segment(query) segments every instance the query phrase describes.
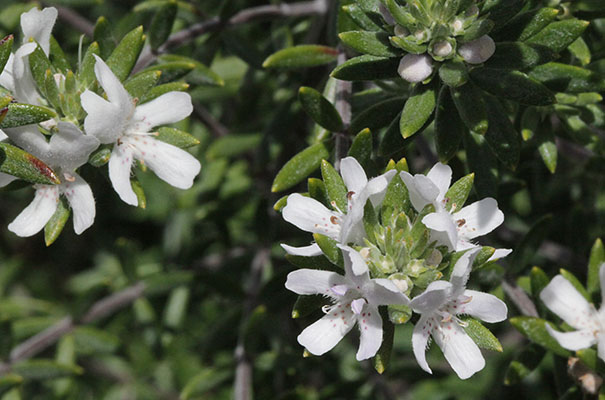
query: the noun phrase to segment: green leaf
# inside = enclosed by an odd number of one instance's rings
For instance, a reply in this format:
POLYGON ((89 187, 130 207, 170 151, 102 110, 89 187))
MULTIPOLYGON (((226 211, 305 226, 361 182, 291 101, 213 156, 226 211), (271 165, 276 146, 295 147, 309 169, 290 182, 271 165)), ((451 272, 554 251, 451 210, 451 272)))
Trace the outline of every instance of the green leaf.
POLYGON ((300 45, 280 50, 268 57, 262 64, 264 68, 299 68, 312 67, 327 64, 336 61, 337 57, 339 53, 337 49, 330 47, 318 45, 300 45))
POLYGON ((71 70, 71 66, 64 53, 61 47, 55 38, 51 34, 50 41, 50 48, 49 57, 52 63, 58 70, 64 74, 71 70))
POLYGON ((210 159, 217 159, 223 157, 233 157, 252 150, 256 148, 261 143, 262 137, 260 134, 231 134, 222 137, 214 141, 207 149, 206 156, 210 159))
POLYGON ((574 275, 570 272, 562 268, 560 270, 559 268, 559 273, 572 284, 572 285, 588 302, 592 302, 589 294, 585 287, 582 284, 575 275, 574 275))
POLYGON ((111 28, 108 21, 105 17, 102 16, 97 19, 94 29, 93 36, 94 41, 98 43, 99 51, 101 58, 105 59, 110 56, 116 47, 116 42, 113 36, 111 28))
POLYGON ((111 69, 119 80, 123 81, 128 77, 138 58, 144 44, 145 38, 143 34, 143 27, 139 26, 126 34, 107 59, 106 63, 111 69))
POLYGON ((0 143, 0 172, 11 175, 32 183, 47 184, 59 184, 60 181, 52 169, 40 160, 32 155, 16 147, 6 143, 0 143))
POLYGON ((486 265, 495 252, 495 248, 487 246, 483 246, 479 251, 476 256, 473 262, 472 269, 475 270, 482 268, 486 265))
POLYGON ((46 107, 19 103, 12 103, 8 105, 8 112, 6 116, 0 124, 0 129, 10 128, 15 127, 32 124, 36 124, 56 117, 57 115, 53 110, 46 107))
POLYGON ((169 296, 164 312, 163 321, 166 326, 175 329, 177 329, 181 327, 185 318, 191 292, 190 288, 186 286, 180 286, 172 290, 169 296))
POLYGON ((488 110, 489 126, 485 136, 486 142, 498 159, 511 170, 515 169, 519 161, 521 148, 520 143, 520 136, 512 124, 499 100, 491 96, 484 96, 487 110, 488 110))
POLYGON ((411 319, 413 313, 411 307, 404 305, 388 305, 389 321, 393 323, 398 325, 403 324, 407 322, 411 319))
POLYGON ((555 58, 555 54, 547 48, 537 45, 527 44, 520 42, 497 42, 495 52, 485 64, 485 67, 499 69, 525 70, 550 61, 555 58))
POLYGON ((451 96, 461 119, 468 129, 476 133, 485 134, 488 128, 488 117, 485 103, 481 91, 471 83, 468 83, 460 87, 450 89, 451 96))
POLYGON ((571 53, 579 60, 582 66, 588 65, 591 61, 591 52, 587 44, 582 37, 578 37, 568 48, 571 53))
POLYGON ((335 265, 339 266, 340 268, 344 268, 344 260, 343 255, 341 249, 337 247, 338 242, 335 241, 335 240, 321 234, 315 233, 313 235, 314 239, 319 246, 326 257, 329 261, 335 265))
POLYGON ((432 115, 436 105, 437 93, 435 85, 428 85, 416 84, 411 95, 407 100, 404 105, 400 120, 400 131, 404 139, 408 138, 420 130, 425 125, 432 115))
MULTIPOLYGON (((175 128, 167 127, 162 127, 157 130, 158 134, 157 139, 162 141, 173 145, 180 148, 188 148, 199 144, 201 142, 196 138, 188 133, 175 128)), ((254 145, 256 145, 261 140, 257 140, 254 145)), ((213 145, 217 142, 215 141, 213 145)), ((208 153, 205 154, 208 156, 208 153)))
POLYGON ((495 24, 492 19, 479 19, 474 22, 465 30, 463 35, 458 39, 458 43, 463 44, 474 40, 487 34, 494 28, 495 24))
POLYGON ((304 110, 317 124, 330 131, 334 132, 341 131, 343 128, 342 120, 338 112, 330 102, 318 91, 312 88, 303 86, 299 89, 298 98, 304 110))
POLYGON ((462 121, 457 111, 448 86, 443 86, 439 94, 435 116, 435 138, 437 153, 441 162, 446 162, 452 158, 456 153, 462 138, 466 130, 462 121))
POLYGON ((94 70, 94 66, 96 62, 94 55, 100 55, 100 51, 99 44, 95 41, 89 45, 83 57, 78 73, 78 80, 81 85, 81 88, 84 89, 89 88, 96 80, 96 76, 94 70))
POLYGON ((538 300, 540 292, 548 285, 549 279, 545 272, 541 268, 534 266, 530 273, 530 277, 531 293, 535 300, 538 300))
POLYGON ((527 107, 523 113, 521 120, 521 136, 524 141, 528 141, 537 134, 541 120, 541 116, 536 107, 527 107))
POLYGON ((590 254, 588 265, 587 283, 587 287, 588 291, 592 294, 597 292, 600 288, 599 272, 602 264, 605 263, 605 248, 601 239, 598 238, 592 247, 590 254))
POLYGON ((554 94, 539 82, 519 71, 513 71, 488 68, 483 67, 474 69, 470 73, 471 78, 479 87, 492 94, 502 98, 513 100, 522 104, 543 106, 552 104, 556 101, 554 94))
POLYGON ((463 319, 467 325, 463 327, 465 331, 476 344, 481 348, 495 351, 502 352, 503 350, 502 346, 496 337, 492 334, 490 330, 483 326, 480 322, 473 318, 468 317, 463 319))
POLYGON ((406 9, 406 8, 399 5, 396 0, 386 0, 385 4, 389 12, 395 21, 400 25, 407 28, 413 27, 416 23, 414 18, 406 9))
POLYGON ((46 69, 44 76, 44 89, 40 91, 43 92, 46 98, 51 105, 56 109, 62 109, 61 102, 61 98, 54 75, 50 69, 46 69))
MULTIPOLYGON (((375 132, 386 126, 388 126, 399 113, 404 105, 404 99, 397 97, 378 102, 368 107, 357 115, 358 116, 353 119, 349 131, 354 132, 358 132, 366 128, 375 132)), ((397 131, 398 139, 402 137, 397 131)))
POLYGON ((189 88, 189 84, 182 82, 172 82, 163 84, 153 87, 144 95, 139 99, 141 104, 148 102, 166 93, 174 91, 187 91, 189 88))
POLYGON ((547 47, 556 53, 560 53, 575 41, 584 31, 588 26, 590 22, 576 19, 567 19, 559 21, 553 22, 548 25, 526 41, 526 43, 531 43, 547 47))
POLYGON ((422 44, 418 43, 408 37, 392 36, 389 39, 392 45, 401 49, 408 53, 415 54, 421 54, 426 52, 428 47, 426 44, 422 44))
POLYGON ((111 149, 107 148, 101 148, 93 153, 90 157, 88 161, 88 163, 95 167, 100 167, 108 163, 109 160, 111 155, 111 149))
POLYGON ((292 319, 303 318, 318 310, 325 305, 331 304, 331 302, 325 297, 321 295, 300 295, 297 299, 292 309, 291 315, 292 319))
POLYGON ((106 330, 103 330, 89 326, 80 326, 75 329, 73 333, 75 341, 76 352, 80 354, 91 355, 101 353, 112 353, 116 351, 120 344, 120 339, 115 335, 106 330))
POLYGON ((471 173, 456 181, 448 190, 445 195, 445 199, 447 200, 446 208, 449 212, 452 209, 459 210, 463 207, 473 186, 475 174, 471 173))
POLYGON ((530 340, 535 343, 560 356, 567 357, 571 354, 569 351, 561 347, 557 341, 549 334, 545 327, 546 321, 539 318, 523 316, 509 318, 510 323, 520 332, 530 340))
POLYGON ((52 66, 50 61, 40 46, 38 45, 35 49, 29 56, 29 64, 32 75, 41 94, 46 97, 46 71, 52 71, 52 66))
POLYGON ((231 379, 232 374, 232 370, 229 369, 225 370, 220 370, 216 368, 206 368, 192 377, 185 385, 180 395, 179 399, 183 400, 198 399, 202 397, 208 398, 213 396, 210 392, 227 380, 231 379))
POLYGON ((391 46, 388 33, 382 32, 353 31, 343 32, 338 35, 341 40, 344 44, 360 53, 383 57, 401 56, 403 52, 391 46))
POLYGON ((576 93, 599 91, 605 91, 605 78, 598 73, 584 68, 560 63, 551 62, 546 64, 535 67, 529 74, 530 77, 542 83, 549 88, 556 91, 576 93))
POLYGON ((359 6, 355 4, 348 4, 342 6, 342 10, 362 29, 368 31, 379 31, 383 28, 377 24, 377 23, 367 16, 359 6))
POLYGON ((12 389, 19 386, 23 383, 23 377, 13 373, 9 373, 0 377, 0 396, 4 395, 12 389))
POLYGON ((529 264, 532 258, 536 253, 539 246, 549 232, 553 216, 547 215, 538 219, 533 225, 517 246, 515 247, 510 264, 511 266, 511 274, 519 273, 521 271, 529 264))
POLYGON ((320 166, 322 160, 328 158, 330 153, 323 143, 318 143, 305 149, 290 159, 280 170, 276 176, 272 184, 271 191, 276 192, 282 191, 288 189, 303 180, 320 166))
POLYGON ((284 195, 275 202, 273 206, 273 209, 278 212, 281 212, 283 208, 287 205, 287 201, 288 195, 284 195))
POLYGON ((381 209, 382 216, 382 220, 386 221, 388 217, 404 212, 408 216, 413 208, 409 196, 409 191, 404 183, 398 173, 391 179, 387 187, 381 209))
POLYGON ((527 11, 518 15, 514 18, 506 25, 506 29, 503 29, 496 33, 493 40, 500 41, 524 41, 528 39, 539 32, 553 21, 559 13, 558 9, 547 7, 527 11))
POLYGON ((154 87, 159 80, 162 72, 155 70, 151 70, 153 71, 148 71, 137 74, 131 77, 124 82, 124 86, 125 88, 132 98, 140 98, 146 94, 150 89, 154 87))
POLYGON ((149 41, 152 49, 158 49, 166 40, 169 36, 173 27, 177 12, 177 5, 176 0, 170 0, 157 10, 153 16, 149 30, 149 41))
POLYGON ((192 271, 172 271, 168 272, 164 272, 156 273, 145 278, 142 280, 145 284, 145 294, 150 296, 157 295, 162 295, 170 291, 176 287, 189 284, 194 279, 194 275, 192 271))
POLYGON ((510 364, 506 372, 504 380, 505 385, 513 385, 519 383, 533 371, 536 369, 543 359, 546 352, 543 348, 531 342, 529 345, 525 346, 510 364))
POLYGON ((576 356, 587 366, 594 371, 601 375, 605 374, 605 363, 598 355, 597 351, 591 348, 587 348, 585 349, 581 349, 576 351, 576 356))
POLYGON ((395 325, 386 319, 384 313, 380 313, 384 315, 383 316, 383 340, 381 345, 376 355, 373 359, 374 367, 379 374, 383 374, 389 366, 392 352, 394 337, 395 325))
POLYGON ((325 255, 313 256, 298 256, 294 255, 286 254, 286 259, 292 264, 300 268, 304 268, 335 271, 336 272, 341 270, 337 266, 328 260, 325 255))
POLYGON ((341 176, 327 160, 321 160, 321 171, 322 177, 330 203, 343 211, 348 209, 347 189, 341 176))
POLYGON ((309 178, 307 182, 309 196, 314 199, 320 201, 323 205, 329 206, 330 201, 329 200, 325 186, 324 182, 320 179, 316 178, 309 178))
POLYGON ((354 138, 348 153, 348 156, 354 157, 363 167, 367 167, 371 160, 372 153, 373 147, 372 132, 367 128, 360 131, 354 138))
POLYGON ((499 181, 498 174, 498 167, 497 162, 490 149, 484 136, 471 132, 467 132, 463 134, 464 145, 466 152, 467 160, 470 170, 475 172, 475 188, 480 198, 485 197, 497 197, 497 189, 499 181))
POLYGON ((192 60, 186 60, 180 60, 168 61, 153 65, 144 69, 143 71, 139 72, 139 74, 146 72, 153 71, 160 71, 161 73, 159 83, 171 82, 175 80, 179 79, 193 71, 196 67, 196 62, 192 60))
POLYGON ((67 365, 58 363, 52 360, 42 359, 36 359, 34 360, 30 360, 22 361, 14 365, 12 369, 16 373, 22 376, 26 379, 38 380, 51 379, 75 375, 79 375, 83 373, 83 369, 78 366, 67 365))
POLYGON ((399 122, 400 120, 400 112, 387 128, 379 143, 378 154, 381 156, 388 156, 392 154, 396 153, 405 148, 405 146, 413 141, 413 138, 409 140, 403 139, 400 130, 399 122))
POLYGON ((397 70, 401 58, 391 58, 379 57, 368 55, 363 55, 348 60, 342 64, 338 66, 332 71, 331 76, 337 79, 348 81, 390 79, 399 77, 397 70))
POLYGON ((542 129, 538 128, 538 134, 536 135, 538 150, 541 157, 548 170, 553 174, 555 173, 557 162, 557 149, 553 132, 551 129, 542 129))
POLYGON ((525 0, 486 0, 481 9, 481 13, 489 13, 489 18, 496 23, 494 29, 499 29, 504 26, 509 20, 517 15, 525 5, 525 0))
POLYGON ((444 62, 439 69, 439 75, 442 81, 447 85, 451 87, 458 87, 464 85, 468 80, 468 72, 465 63, 459 61, 453 60, 449 60, 444 62))
POLYGON ((13 35, 9 35, 0 40, 0 73, 3 71, 11 53, 14 39, 13 35))
POLYGON ((46 246, 50 246, 59 236, 63 229, 70 215, 70 208, 62 200, 57 203, 56 210, 50 219, 47 223, 44 228, 44 232, 45 242, 46 246))

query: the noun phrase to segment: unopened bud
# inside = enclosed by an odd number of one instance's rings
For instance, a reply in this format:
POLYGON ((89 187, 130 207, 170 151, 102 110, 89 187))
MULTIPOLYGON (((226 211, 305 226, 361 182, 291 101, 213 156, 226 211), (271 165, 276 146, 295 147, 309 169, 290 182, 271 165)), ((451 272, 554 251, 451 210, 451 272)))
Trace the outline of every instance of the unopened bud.
POLYGON ((447 57, 452 52, 453 48, 451 44, 447 41, 443 40, 436 43, 433 47, 433 53, 435 56, 442 57, 447 57))
POLYGON ((398 69, 399 75, 405 80, 413 83, 422 81, 428 78, 431 74, 433 69, 431 56, 424 54, 406 54, 401 60, 398 69))
POLYGON ((495 52, 495 43, 487 34, 479 38, 464 44, 460 46, 458 52, 467 63, 472 64, 479 64, 488 60, 495 52))
POLYGON ((404 293, 408 290, 409 286, 407 281, 402 279, 393 279, 392 281, 399 290, 403 293, 404 293))
POLYGON ((460 18, 456 18, 452 24, 451 23, 451 27, 452 29, 454 34, 457 34, 461 32, 463 28, 463 22, 460 18))
POLYGON ((443 257, 440 251, 436 249, 433 249, 433 250, 429 256, 425 261, 427 265, 436 266, 440 264, 443 258, 443 257))
POLYGON ((404 37, 409 35, 409 31, 405 28, 399 25, 396 25, 394 29, 394 32, 396 36, 399 36, 404 37))

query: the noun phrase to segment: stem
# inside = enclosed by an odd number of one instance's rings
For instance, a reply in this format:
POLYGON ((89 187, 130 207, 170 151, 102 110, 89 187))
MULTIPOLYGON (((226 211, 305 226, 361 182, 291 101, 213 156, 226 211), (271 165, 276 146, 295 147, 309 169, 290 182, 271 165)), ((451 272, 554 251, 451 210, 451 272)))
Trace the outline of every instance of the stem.
POLYGON ((515 284, 509 282, 503 279, 502 283, 502 287, 505 292, 511 300, 523 315, 535 317, 539 317, 535 304, 533 302, 525 292, 515 284))
POLYGON ((94 30, 94 24, 89 21, 83 17, 73 10, 69 8, 62 6, 56 5, 52 5, 57 9, 58 13, 58 18, 62 21, 66 23, 90 38, 94 37, 93 36, 94 30))
MULTIPOLYGON (((340 160, 345 156, 347 148, 345 141, 348 141, 348 137, 347 132, 350 126, 351 120, 351 107, 350 100, 352 93, 352 82, 348 81, 337 80, 336 83, 335 107, 341 117, 343 124, 343 130, 335 133, 335 135, 334 168, 339 171, 340 164, 340 160)), ((340 49, 337 62, 340 65, 347 61, 347 57, 343 49, 340 49)))
POLYGON ((328 8, 328 0, 314 0, 288 4, 266 5, 248 8, 240 11, 227 20, 222 20, 218 17, 214 17, 208 20, 193 25, 188 28, 173 34, 154 53, 149 46, 145 47, 132 73, 136 73, 150 64, 160 55, 181 46, 206 33, 218 31, 227 28, 267 19, 272 19, 284 17, 299 17, 313 15, 321 15, 326 13, 328 8))

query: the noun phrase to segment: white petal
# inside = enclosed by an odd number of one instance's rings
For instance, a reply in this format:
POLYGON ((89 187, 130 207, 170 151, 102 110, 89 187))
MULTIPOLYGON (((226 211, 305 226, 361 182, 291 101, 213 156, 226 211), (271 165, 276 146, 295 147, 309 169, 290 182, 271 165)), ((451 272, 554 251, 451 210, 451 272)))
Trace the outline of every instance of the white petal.
POLYGON ((590 347, 598 341, 590 330, 579 330, 571 332, 560 332, 552 328, 548 322, 545 326, 548 332, 563 348, 574 351, 590 347))
POLYGON ((451 250, 457 250, 456 245, 458 241, 458 234, 451 215, 445 211, 429 214, 422 219, 423 224, 430 229, 437 232, 442 232, 445 234, 436 236, 438 243, 447 246, 451 250))
POLYGON ((439 195, 439 188, 426 176, 419 174, 414 176, 403 170, 400 174, 401 179, 403 180, 408 190, 411 202, 415 209, 419 212, 428 204, 433 203, 439 195))
POLYGON ((465 296, 471 297, 470 301, 462 305, 459 310, 459 314, 467 314, 489 323, 494 323, 502 321, 507 318, 507 308, 506 304, 495 296, 490 294, 467 289, 464 293, 465 296))
POLYGON ((466 333, 461 326, 452 321, 433 334, 436 344, 440 347, 446 359, 460 379, 467 379, 477 372, 484 368, 485 362, 479 348, 476 344, 466 333))
POLYGON ((28 43, 21 46, 15 53, 13 67, 14 93, 15 99, 21 102, 37 105, 40 105, 40 95, 37 91, 35 82, 31 73, 28 57, 38 46, 34 43, 28 43))
POLYGON ((383 338, 382 323, 382 319, 376 307, 366 306, 360 315, 357 316, 358 325, 360 330, 360 344, 355 358, 359 361, 374 357, 380 348, 383 338))
POLYGON ((453 217, 456 221, 459 235, 469 239, 484 235, 492 231, 504 221, 504 216, 501 210, 498 209, 498 205, 496 200, 492 198, 486 198, 469 205, 463 208, 458 212, 454 213, 453 217))
MULTIPOLYGON (((605 299, 605 262, 603 262, 599 267, 599 273, 600 287, 603 299, 604 298, 605 299)), ((604 300, 602 300, 602 304, 604 304, 605 300, 604 300)))
POLYGON ((540 293, 540 298, 547 307, 571 326, 578 329, 589 329, 593 327, 594 323, 597 319, 596 311, 578 291, 573 286, 570 282, 561 275, 557 275, 551 281, 540 293))
POLYGON ((362 166, 358 162, 355 158, 351 157, 346 157, 341 160, 340 173, 346 186, 348 191, 358 194, 363 190, 368 183, 368 179, 362 166))
POLYGON ((90 187, 79 175, 74 172, 70 174, 75 178, 75 182, 62 182, 62 190, 68 201, 73 211, 73 223, 75 233, 79 235, 93 224, 96 212, 95 207, 95 203, 92 191, 90 187))
POLYGON ((118 104, 110 103, 92 91, 86 90, 80 97, 82 107, 87 113, 84 123, 84 128, 87 134, 94 136, 103 144, 114 143, 118 138, 122 136, 127 117, 128 117, 127 110, 121 109, 118 104))
MULTIPOLYGON (((336 244, 343 252, 345 264, 345 272, 347 273, 352 272, 354 275, 359 276, 366 274, 367 275, 369 270, 366 262, 359 252, 352 248, 348 246, 344 246, 340 244, 336 244)), ((365 282, 369 280, 369 275, 364 277, 363 281, 365 282)))
POLYGON ((367 186, 367 190, 369 194, 369 198, 372 203, 373 207, 378 207, 382 202, 385 196, 387 188, 390 182, 397 172, 396 170, 390 170, 377 177, 373 178, 369 181, 367 186))
POLYGON ((119 107, 122 113, 128 115, 132 115, 134 104, 130 96, 120 81, 115 75, 108 65, 98 56, 94 55, 96 60, 94 70, 97 78, 101 86, 104 90, 109 101, 119 107))
POLYGON ((199 173, 201 169, 201 165, 199 161, 189 153, 175 146, 153 138, 149 136, 142 136, 136 135, 124 137, 123 141, 130 144, 134 149, 135 158, 142 159, 147 166, 161 179, 173 186, 180 189, 189 189, 193 184, 193 180, 199 173))
POLYGON ((409 305, 410 301, 405 294, 403 294, 395 284, 390 279, 372 279, 369 284, 366 284, 364 288, 364 296, 370 304, 375 306, 382 305, 400 304, 401 305, 409 305))
POLYGON ((283 208, 282 213, 283 218, 303 231, 323 234, 335 240, 339 238, 341 228, 339 223, 340 219, 335 213, 330 211, 321 203, 314 199, 296 193, 288 196, 287 205, 283 208))
POLYGON ((315 243, 309 246, 299 247, 295 247, 284 244, 279 244, 288 254, 298 256, 303 256, 307 257, 316 256, 323 254, 320 247, 315 243))
POLYGON ((476 248, 467 251, 459 258, 454 267, 451 274, 450 281, 452 283, 453 295, 455 298, 462 294, 469 278, 472 268, 472 264, 480 248, 476 248))
POLYGON ((344 277, 334 272, 329 271, 306 269, 301 269, 288 273, 286 284, 285 283, 286 288, 300 295, 320 294, 334 297, 330 289, 334 286, 341 285, 345 283, 344 277))
POLYGON ((493 40, 488 35, 484 35, 474 40, 461 45, 458 50, 459 53, 466 62, 472 64, 479 64, 486 61, 494 54, 496 46, 493 40))
POLYGON ((58 13, 56 8, 52 7, 47 7, 40 11, 36 8, 33 8, 27 12, 22 14, 20 19, 24 42, 29 41, 31 37, 40 45, 46 55, 48 56, 50 48, 50 38, 51 32, 57 18, 58 13))
POLYGON ((600 358, 605 361, 605 336, 604 334, 600 334, 598 338, 598 345, 597 349, 599 358, 600 358))
POLYGON ((427 175, 427 179, 428 177, 438 189, 439 193, 436 200, 439 201, 443 199, 446 193, 449 188, 451 182, 452 172, 451 168, 447 165, 440 163, 436 163, 427 175))
POLYGON ((353 313, 347 311, 344 318, 334 312, 326 315, 305 329, 297 338, 299 343, 303 346, 311 353, 315 355, 321 355, 332 349, 352 328, 355 321, 355 317, 353 313))
POLYGON ((426 288, 424 292, 418 295, 411 300, 410 305, 415 312, 422 314, 429 314, 440 308, 441 306, 449 301, 452 286, 450 282, 444 281, 434 281, 426 288))
POLYGON ((414 327, 412 338, 412 342, 413 352, 417 362, 422 369, 427 372, 433 374, 426 360, 426 353, 428 342, 430 335, 430 330, 426 323, 429 316, 422 315, 414 327))
POLYGON ((497 260, 505 257, 512 253, 513 249, 496 249, 493 254, 487 261, 488 262, 497 261, 497 260))
POLYGON ((18 127, 5 129, 4 132, 7 134, 11 141, 26 151, 39 158, 46 163, 48 162, 49 158, 50 146, 45 137, 38 129, 36 125, 27 125, 18 127))
POLYGON ((420 82, 428 78, 431 74, 433 69, 431 57, 426 54, 416 55, 418 54, 407 54, 402 58, 398 67, 398 74, 404 79, 409 82, 420 82))
POLYGON ((11 183, 12 182, 17 179, 17 178, 11 175, 4 173, 0 173, 0 188, 4 187, 11 183))
POLYGON ((113 187, 123 201, 130 205, 137 206, 138 204, 138 199, 132 188, 130 180, 130 176, 133 159, 133 155, 131 150, 127 145, 121 144, 123 145, 115 145, 113 148, 108 165, 109 177, 113 187))
POLYGON ((99 141, 93 136, 84 135, 81 130, 72 123, 64 122, 58 122, 58 132, 52 135, 49 143, 50 147, 50 155, 46 161, 53 166, 59 166, 64 172, 73 171, 78 167, 86 163, 90 155, 99 145, 99 141))
POLYGON ((56 210, 59 199, 59 191, 56 186, 44 185, 40 185, 36 190, 34 200, 18 215, 13 222, 8 225, 8 229, 17 235, 23 237, 28 237, 34 235, 44 228, 46 224, 50 219, 56 210))
POLYGON ((13 74, 13 66, 15 57, 11 52, 3 70, 0 74, 0 85, 2 86, 11 92, 15 93, 15 82, 13 74))
POLYGON ((172 91, 164 94, 151 101, 138 106, 135 109, 133 120, 134 127, 130 128, 137 132, 148 132, 154 127, 162 125, 174 123, 180 121, 190 115, 193 109, 190 95, 188 93, 172 91))

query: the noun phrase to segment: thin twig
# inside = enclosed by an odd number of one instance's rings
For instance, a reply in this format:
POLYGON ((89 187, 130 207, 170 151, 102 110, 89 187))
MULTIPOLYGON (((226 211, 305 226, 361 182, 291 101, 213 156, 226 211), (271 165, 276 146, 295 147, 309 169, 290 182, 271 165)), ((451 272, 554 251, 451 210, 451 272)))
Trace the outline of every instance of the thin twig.
POLYGON ((288 17, 300 17, 305 16, 326 14, 328 7, 328 0, 315 0, 289 4, 266 5, 248 8, 241 11, 234 15, 226 21, 217 17, 192 25, 186 29, 175 33, 170 36, 165 43, 153 52, 150 47, 146 46, 141 55, 133 71, 135 72, 139 71, 151 63, 160 55, 179 47, 204 34, 235 26, 241 25, 261 20, 288 17))
POLYGON ((505 292, 518 309, 523 315, 535 317, 539 317, 535 304, 523 290, 515 284, 502 280, 502 287, 505 292))
POLYGON ((88 20, 71 9, 63 6, 53 5, 58 11, 58 18, 62 21, 66 23, 90 38, 94 37, 93 36, 94 30, 94 24, 89 21, 88 20))
POLYGON ((212 134, 216 137, 220 137, 225 136, 229 133, 229 129, 225 126, 218 120, 202 105, 194 101, 194 111, 204 125, 206 125, 212 134))
MULTIPOLYGON (((335 132, 334 168, 338 170, 340 166, 340 160, 344 157, 346 150, 346 142, 348 138, 347 132, 350 126, 352 114, 351 109, 352 82, 348 81, 336 80, 335 99, 334 105, 342 120, 343 124, 343 128, 341 132, 335 132)), ((347 56, 344 50, 341 48, 338 56, 338 66, 347 61, 347 56)))
POLYGON ((63 336, 71 332, 80 324, 89 324, 109 315, 130 304, 143 295, 146 286, 143 282, 139 282, 131 286, 118 292, 112 294, 94 303, 91 307, 80 320, 75 322, 71 316, 67 316, 48 328, 26 340, 20 344, 14 347, 10 354, 8 363, 0 363, 0 375, 8 373, 14 364, 36 355, 55 343, 63 336))

